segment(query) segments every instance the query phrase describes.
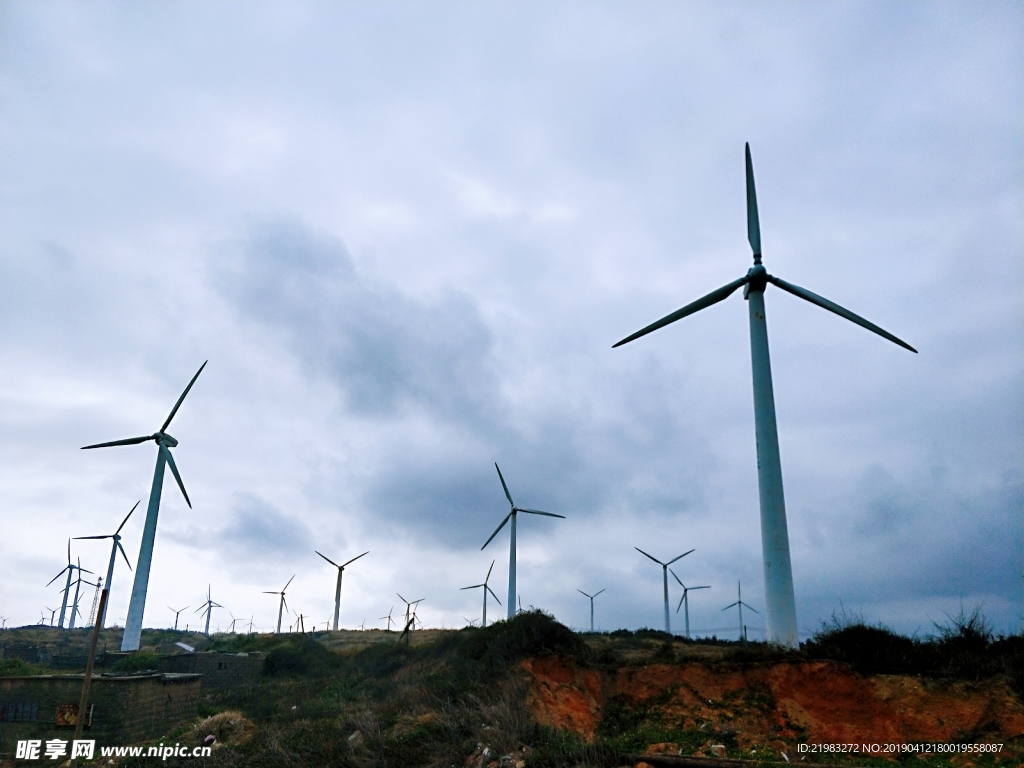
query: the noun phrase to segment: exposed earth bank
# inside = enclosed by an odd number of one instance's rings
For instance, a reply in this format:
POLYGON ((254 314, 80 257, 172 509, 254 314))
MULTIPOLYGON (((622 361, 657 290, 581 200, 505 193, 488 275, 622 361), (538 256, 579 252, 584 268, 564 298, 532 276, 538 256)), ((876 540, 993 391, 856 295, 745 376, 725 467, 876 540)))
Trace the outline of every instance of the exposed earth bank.
POLYGON ((1000 761, 1016 764, 1024 755, 1010 753, 1010 742, 1024 735, 1024 708, 1003 680, 941 682, 903 675, 862 676, 845 664, 828 661, 791 661, 739 664, 715 663, 652 664, 605 670, 581 667, 564 655, 525 659, 520 665, 527 674, 529 706, 538 723, 573 731, 588 739, 626 727, 658 726, 708 734, 695 750, 682 749, 685 754, 714 754, 712 744, 727 741, 746 751, 771 750, 796 755, 796 744, 850 743, 901 744, 908 743, 1005 742, 1000 761))

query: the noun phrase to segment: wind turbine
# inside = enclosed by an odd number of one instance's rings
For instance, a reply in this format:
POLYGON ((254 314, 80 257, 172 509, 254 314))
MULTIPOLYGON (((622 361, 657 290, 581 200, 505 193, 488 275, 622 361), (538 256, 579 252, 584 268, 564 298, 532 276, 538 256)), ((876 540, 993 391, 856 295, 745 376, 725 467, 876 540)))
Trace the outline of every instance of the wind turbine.
POLYGON ((177 631, 178 627, 178 621, 180 613, 187 609, 189 606, 184 607, 181 609, 175 609, 169 606, 168 607, 170 611, 175 612, 175 620, 174 631, 177 631))
POLYGON ((398 640, 399 643, 405 637, 408 641, 410 630, 414 627, 416 619, 415 613, 415 609, 419 602, 421 602, 426 598, 421 598, 414 601, 408 601, 398 593, 396 593, 406 605, 405 624, 403 631, 398 640))
POLYGON ((71 562, 70 551, 70 538, 68 541, 68 564, 45 586, 48 586, 58 579, 66 570, 68 574, 66 586, 63 591, 64 595, 62 602, 58 624, 58 628, 63 629, 68 599, 70 592, 70 588, 74 572, 79 566, 71 562))
POLYGON ((212 609, 215 607, 224 607, 211 600, 211 589, 209 584, 208 586, 208 600, 198 608, 195 612, 204 612, 206 615, 205 629, 204 634, 209 638, 209 632, 210 620, 212 613, 212 609))
MULTIPOLYGON (((76 588, 73 603, 73 608, 69 623, 69 629, 74 629, 75 625, 76 614, 81 615, 79 609, 78 610, 81 583, 83 583, 82 575, 83 569, 87 574, 92 572, 81 568, 80 561, 78 557, 78 563, 76 567, 78 574, 76 581, 76 588)), ((87 585, 95 586, 95 584, 85 581, 87 585)))
POLYGON ((108 600, 104 606, 103 615, 98 619, 101 630, 105 627, 105 618, 109 605, 110 592, 115 561, 117 552, 119 549, 131 571, 131 566, 120 542, 121 538, 119 534, 121 530, 137 507, 140 502, 138 500, 124 519, 114 534, 101 536, 75 537, 76 540, 93 539, 102 539, 111 538, 113 542, 106 578, 106 582, 108 593, 108 600))
POLYGON ((333 621, 333 630, 337 632, 339 619, 340 605, 340 600, 343 572, 345 567, 369 553, 368 551, 340 565, 331 560, 321 553, 315 551, 318 555, 331 564, 338 568, 338 572, 336 584, 335 605, 333 621))
POLYGON ((385 617, 379 617, 378 621, 379 620, 387 620, 387 631, 390 631, 390 625, 393 621, 392 619, 393 605, 389 612, 389 614, 385 617))
POLYGON ((748 143, 745 148, 748 240, 752 248, 754 265, 744 276, 700 298, 616 343, 613 348, 627 343, 678 320, 722 301, 742 286, 748 303, 754 401, 756 445, 768 633, 769 641, 793 647, 798 645, 796 612, 771 372, 764 300, 764 293, 768 283, 857 324, 908 350, 917 353, 914 348, 871 322, 816 294, 769 274, 762 264, 759 220, 750 150, 748 143))
POLYGON ((605 589, 603 589, 593 595, 586 593, 578 589, 576 590, 590 599, 590 632, 594 633, 594 599, 599 595, 605 591, 605 589))
POLYGON ((158 452, 153 481, 129 607, 120 651, 136 651, 139 647, 158 516, 164 476, 165 465, 169 465, 176 481, 189 507, 191 503, 185 490, 179 473, 169 449, 178 445, 178 441, 165 432, 192 387, 208 361, 205 361, 185 389, 158 432, 148 436, 137 437, 85 446, 83 450, 96 448, 139 444, 151 440, 156 441, 158 452))
POLYGON ((279 614, 278 617, 276 633, 280 634, 281 630, 282 613, 287 606, 285 597, 285 593, 288 587, 295 576, 293 575, 288 581, 283 589, 279 592, 264 591, 265 594, 280 594, 279 614))
POLYGON ((710 588, 710 586, 704 586, 686 587, 675 573, 670 569, 673 576, 683 589, 683 594, 680 601, 679 606, 677 606, 677 612, 678 614, 680 607, 686 606, 684 613, 685 617, 686 638, 690 640, 690 628, 688 610, 688 591, 710 588))
POLYGON ((639 552, 663 567, 664 614, 665 628, 665 632, 671 634, 670 621, 668 583, 667 576, 668 566, 696 550, 692 549, 674 558, 666 563, 660 561, 637 547, 633 547, 639 552))
POLYGON ((738 607, 740 632, 740 639, 745 641, 745 628, 742 617, 742 608, 745 606, 753 612, 758 613, 753 607, 742 601, 741 590, 741 584, 738 580, 738 600, 722 609, 724 611, 734 606, 738 607))
POLYGON ((461 588, 459 591, 483 587, 483 602, 482 627, 487 627, 487 593, 489 592, 495 599, 498 604, 501 605, 500 601, 488 584, 489 578, 495 562, 494 559, 488 571, 484 583, 461 588))
POLYGON ((50 627, 52 627, 54 622, 54 616, 56 612, 56 609, 52 609, 48 607, 45 607, 46 609, 51 611, 51 618, 49 624, 50 627))
POLYGON ((235 631, 236 622, 239 620, 229 611, 229 615, 231 615, 232 620, 229 627, 228 632, 234 635, 235 631))
POLYGON ((511 518, 511 530, 508 591, 507 618, 512 619, 515 614, 516 582, 516 529, 517 513, 519 512, 565 519, 565 516, 538 510, 517 507, 514 502, 497 464, 495 463, 504 492, 510 504, 511 510, 498 527, 481 548, 483 550, 511 518))

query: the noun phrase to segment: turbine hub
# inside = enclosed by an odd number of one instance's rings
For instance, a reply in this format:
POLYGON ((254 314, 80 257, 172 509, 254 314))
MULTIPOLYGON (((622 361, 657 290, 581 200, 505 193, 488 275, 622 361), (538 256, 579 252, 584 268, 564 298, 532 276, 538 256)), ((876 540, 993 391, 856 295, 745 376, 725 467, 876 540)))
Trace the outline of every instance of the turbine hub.
POLYGON ((177 447, 178 441, 170 435, 166 433, 156 433, 153 437, 158 444, 162 444, 169 448, 177 447))
POLYGON ((745 298, 752 292, 764 292, 768 279, 768 273, 758 259, 756 264, 748 270, 747 276, 748 280, 744 293, 745 298))

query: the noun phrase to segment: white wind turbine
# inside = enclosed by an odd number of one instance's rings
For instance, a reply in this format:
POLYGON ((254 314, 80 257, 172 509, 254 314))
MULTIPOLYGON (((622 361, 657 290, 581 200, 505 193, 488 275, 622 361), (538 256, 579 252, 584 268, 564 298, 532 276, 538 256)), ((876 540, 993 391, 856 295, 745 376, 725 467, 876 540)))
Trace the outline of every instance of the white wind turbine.
POLYGON ((98 620, 101 629, 105 627, 105 619, 107 611, 109 607, 111 587, 116 554, 119 549, 127 565, 131 571, 131 566, 121 544, 120 530, 122 529, 137 507, 140 502, 138 500, 124 519, 114 534, 99 536, 76 537, 77 540, 90 539, 105 539, 110 538, 113 540, 106 578, 106 582, 108 594, 107 602, 104 604, 103 615, 98 620))
POLYGON ((158 445, 158 452, 136 572, 121 647, 121 651, 136 651, 139 647, 158 516, 163 484, 165 465, 169 465, 173 475, 189 507, 191 505, 172 455, 169 449, 178 445, 178 441, 165 432, 191 388, 207 363, 202 364, 181 395, 158 432, 151 435, 120 440, 85 446, 83 450, 97 448, 140 444, 152 440, 158 445))
POLYGON ((748 604, 742 601, 741 588, 741 584, 738 580, 738 599, 721 610, 725 611, 735 606, 738 608, 739 618, 739 627, 740 639, 745 641, 745 626, 742 617, 742 608, 745 606, 756 614, 758 611, 748 604))
POLYGON ((283 589, 279 592, 265 591, 264 594, 273 594, 280 595, 279 612, 278 616, 276 633, 280 635, 281 629, 282 615, 284 610, 287 606, 285 595, 287 589, 295 576, 294 574, 288 581, 283 589))
MULTIPOLYGON (((58 579, 65 571, 68 573, 67 579, 67 583, 63 591, 64 596, 62 602, 58 624, 58 628, 63 629, 68 599, 70 595, 70 588, 72 580, 74 576, 74 572, 80 566, 72 563, 70 555, 70 540, 69 538, 67 555, 68 559, 68 564, 45 586, 48 586, 58 579)), ((85 571, 90 573, 92 571, 85 571)))
POLYGON ((507 613, 507 618, 511 619, 515 616, 516 584, 516 531, 517 513, 522 512, 530 514, 548 516, 565 520, 565 516, 538 510, 517 507, 514 502, 497 464, 495 463, 504 492, 510 504, 511 510, 481 548, 483 550, 511 518, 510 552, 507 613))
POLYGON ((768 635, 771 642, 792 647, 798 646, 798 631, 773 390, 767 333, 764 294, 768 283, 859 325, 908 350, 917 353, 914 348, 876 325, 825 298, 768 273, 762 264, 760 229, 750 149, 748 143, 745 150, 748 239, 753 252, 753 265, 746 275, 704 296, 616 343, 613 347, 620 346, 726 299, 740 287, 744 287, 744 298, 748 300, 755 421, 755 429, 768 635))
POLYGON ((170 611, 175 612, 175 618, 174 631, 177 631, 178 627, 178 622, 180 613, 187 609, 189 606, 184 607, 181 609, 175 609, 169 606, 168 607, 170 611))
POLYGON ((212 611, 213 607, 219 607, 223 608, 223 606, 212 601, 210 585, 208 585, 208 596, 207 601, 199 607, 196 611, 205 613, 206 618, 204 634, 209 638, 209 630, 212 611))
POLYGON ((590 601, 590 632, 594 633, 594 599, 606 590, 604 588, 593 595, 586 593, 578 589, 576 590, 588 598, 590 601))
POLYGON ((342 583, 344 568, 369 553, 368 551, 340 565, 331 560, 321 553, 315 551, 319 556, 334 566, 338 569, 335 598, 335 606, 333 620, 333 632, 338 630, 340 606, 340 600, 342 583))
POLYGON ((392 606, 387 616, 381 617, 377 620, 387 620, 387 631, 390 631, 390 626, 393 620, 392 618, 393 606, 392 606))
POLYGON ((637 547, 633 547, 639 552, 658 564, 663 568, 664 615, 665 632, 671 634, 670 622, 669 603, 668 581, 667 579, 668 567, 673 563, 696 550, 692 549, 674 558, 666 563, 664 563, 637 547))
POLYGON ((73 606, 69 623, 69 629, 74 629, 76 620, 76 615, 81 616, 79 608, 80 588, 83 582, 90 586, 96 586, 96 584, 83 580, 82 575, 83 571, 87 573, 92 573, 92 572, 81 568, 79 558, 77 568, 78 574, 76 581, 76 588, 73 602, 73 606))
POLYGON ((487 597, 488 591, 493 596, 500 606, 502 604, 488 584, 489 578, 495 562, 493 559, 492 563, 488 571, 484 582, 480 584, 464 587, 459 591, 477 588, 483 588, 483 600, 482 627, 487 627, 487 597))
POLYGON ((707 585, 691 587, 686 587, 675 573, 670 569, 673 576, 683 589, 683 594, 677 607, 677 614, 680 608, 685 606, 685 624, 686 638, 690 640, 690 627, 688 611, 688 595, 689 591, 699 590, 711 587, 707 585))

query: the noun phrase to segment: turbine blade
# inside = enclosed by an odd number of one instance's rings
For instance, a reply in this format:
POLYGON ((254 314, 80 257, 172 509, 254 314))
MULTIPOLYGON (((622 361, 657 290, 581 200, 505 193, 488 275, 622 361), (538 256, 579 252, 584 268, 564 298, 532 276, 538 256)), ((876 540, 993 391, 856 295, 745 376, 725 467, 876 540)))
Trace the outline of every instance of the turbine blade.
POLYGON ((112 538, 112 535, 107 535, 105 536, 99 536, 77 537, 73 537, 73 540, 86 540, 99 539, 112 538))
POLYGON ((586 593, 581 590, 578 589, 576 590, 585 596, 587 596, 588 598, 592 598, 591 597, 588 593, 586 593))
POLYGON ((711 306, 725 299, 737 289, 748 282, 748 277, 744 276, 704 296, 638 331, 614 344, 613 348, 623 345, 694 313, 711 306))
POLYGON ((686 590, 686 588, 677 575, 670 567, 668 571, 672 574, 675 579, 684 590, 686 590))
POLYGON ((148 436, 145 436, 107 442, 85 446, 81 448, 82 450, 98 448, 139 444, 153 439, 152 435, 148 436))
POLYGON ((198 377, 204 368, 208 361, 205 361, 191 380, 174 406, 166 420, 161 427, 160 432, 164 432, 167 428, 176 414, 183 401, 192 387, 198 377))
POLYGON ((596 593, 595 593, 594 597, 598 596, 599 595, 605 591, 604 587, 603 589, 596 593))
POLYGON ((761 256, 761 249, 759 221, 751 154, 748 142, 745 149, 746 183, 748 231, 748 239, 756 259, 761 256))
POLYGON ((164 455, 166 461, 169 466, 176 481, 190 509, 192 505, 184 486, 170 450, 165 446, 162 443, 159 448, 164 455))
POLYGON ((513 501, 506 483, 505 482, 499 467, 495 461, 495 466, 498 472, 500 480, 506 496, 512 506, 514 507, 514 501, 513 501))
POLYGON ((46 586, 48 586, 58 579, 65 571, 67 571, 69 566, 66 566, 62 571, 57 574, 50 582, 48 582, 46 586))
POLYGON ((728 609, 737 605, 738 605, 738 601, 728 605, 728 606, 722 609, 723 611, 728 610, 728 609))
POLYGON ((503 520, 499 526, 495 530, 481 548, 482 551, 490 542, 497 535, 507 522, 514 512, 510 512, 503 520))
POLYGON ((286 584, 284 588, 280 591, 283 595, 292 581, 295 577, 295 575, 293 575, 286 584))
POLYGON ((665 564, 655 558, 637 547, 634 547, 636 550, 647 557, 660 565, 664 566, 665 564))
POLYGON ((461 588, 460 587, 460 591, 477 588, 487 586, 484 584, 480 584, 476 585, 473 585, 461 588))
POLYGON ((124 519, 119 527, 115 532, 115 535, 119 534, 120 530, 123 528, 127 521, 138 506, 141 500, 137 501, 128 514, 124 519))
POLYGON ((130 570, 132 570, 132 566, 131 566, 123 547, 119 541, 116 542, 117 547, 120 551, 126 563, 130 570))
POLYGON ((682 606, 684 601, 686 598, 686 592, 684 589, 684 593, 683 595, 680 599, 679 603, 677 607, 676 613, 678 613, 682 606))
POLYGON ((501 601, 498 597, 489 586, 485 585, 485 589, 489 592, 498 604, 501 605, 501 601))
POLYGON ((744 602, 744 603, 741 604, 746 607, 755 613, 760 613, 755 609, 749 605, 744 602))
POLYGON ((672 560, 671 560, 665 565, 670 565, 670 564, 675 562, 696 550, 692 549, 678 556, 672 560))
POLYGON ((341 567, 336 563, 328 558, 324 555, 318 551, 315 551, 316 555, 317 554, 328 562, 336 567, 341 567))
POLYGON ((690 590, 696 590, 701 589, 710 588, 710 585, 705 585, 703 586, 699 586, 687 588, 690 590))
POLYGON ((367 551, 356 557, 351 559, 341 566, 339 566, 343 568, 354 562, 369 553, 369 551, 367 551))
POLYGON ((778 287, 800 298, 834 313, 871 331, 912 352, 917 353, 917 350, 902 340, 869 321, 829 300, 814 293, 774 276, 769 275, 768 280, 778 287))
POLYGON ((488 582, 495 563, 497 561, 493 560, 492 561, 491 565, 489 568, 484 584, 486 585, 488 582))
POLYGON ((564 515, 546 512, 538 510, 522 508, 517 508, 517 512, 523 512, 538 515, 549 516, 562 519, 566 519, 564 515))

